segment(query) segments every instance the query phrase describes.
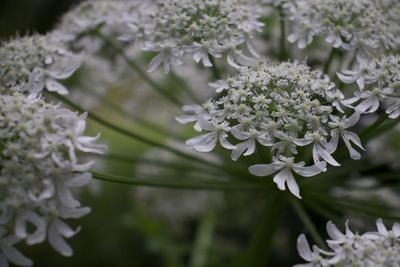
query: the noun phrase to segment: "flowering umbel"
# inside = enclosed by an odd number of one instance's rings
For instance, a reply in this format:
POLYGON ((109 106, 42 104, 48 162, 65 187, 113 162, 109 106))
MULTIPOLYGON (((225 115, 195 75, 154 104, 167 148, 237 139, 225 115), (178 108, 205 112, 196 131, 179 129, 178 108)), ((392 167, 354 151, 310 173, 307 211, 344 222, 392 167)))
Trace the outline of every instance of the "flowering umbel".
POLYGON ((105 147, 95 143, 99 136, 93 137, 83 136, 86 125, 86 114, 79 116, 75 113, 55 105, 46 103, 42 99, 32 96, 26 96, 18 92, 11 93, 9 89, 2 89, 0 96, 0 197, 0 259, 5 267, 4 259, 23 266, 31 265, 30 261, 15 253, 10 258, 3 246, 11 246, 19 240, 24 240, 29 246, 40 243, 47 239, 52 247, 64 256, 72 256, 72 251, 64 239, 72 236, 78 232, 79 228, 74 230, 63 221, 66 219, 79 218, 90 212, 90 208, 82 207, 72 192, 73 188, 82 187, 91 180, 90 168, 94 162, 88 161, 82 161, 77 153, 105 153, 105 147), (11 236, 5 235, 4 227, 11 229, 11 236))
POLYGON ((358 60, 363 60, 371 58, 385 50, 395 50, 399 48, 400 42, 400 2, 396 0, 388 0, 384 1, 378 0, 297 0, 288 2, 289 18, 292 20, 294 25, 292 33, 288 37, 289 42, 297 42, 299 48, 304 48, 312 43, 315 37, 322 36, 333 48, 342 48, 349 51, 356 51, 358 60))
POLYGON ((5 43, 0 46, 0 86, 3 88, 14 88, 25 94, 31 94, 38 95, 45 88, 49 91, 56 92, 62 95, 68 94, 68 89, 57 80, 62 80, 70 77, 80 65, 82 60, 81 56, 73 53, 67 49, 65 45, 60 42, 59 39, 50 34, 46 35, 35 35, 18 38, 5 43))
POLYGON ((355 94, 353 98, 346 100, 354 103, 359 102, 355 109, 361 113, 373 113, 382 105, 389 117, 393 119, 399 117, 400 113, 400 57, 396 55, 390 55, 374 59, 372 62, 361 62, 357 70, 345 70, 337 75, 342 82, 349 84, 356 82, 359 89, 355 94))
POLYGON ((231 158, 236 161, 241 155, 248 156, 254 153, 258 144, 264 147, 270 147, 272 154, 272 163, 252 165, 249 170, 253 175, 264 176, 275 174, 274 181, 281 190, 285 190, 286 185, 293 194, 300 198, 299 188, 291 171, 305 177, 313 176, 325 170, 327 164, 335 166, 341 165, 331 156, 337 147, 340 136, 348 148, 351 158, 356 159, 361 158, 359 152, 353 148, 353 144, 362 149, 361 142, 357 135, 347 129, 358 123, 359 113, 355 113, 349 117, 343 114, 342 103, 343 95, 330 80, 328 76, 324 75, 319 71, 313 71, 305 64, 284 62, 280 64, 271 64, 261 63, 258 67, 242 69, 236 76, 210 84, 220 95, 219 99, 209 101, 202 105, 185 106, 183 110, 194 114, 177 118, 182 123, 195 122, 194 128, 198 131, 207 131, 208 133, 188 140, 186 144, 201 152, 208 152, 214 149, 218 141, 223 147, 232 151, 231 158), (305 167, 305 161, 298 162, 298 147, 312 146, 313 165, 305 167), (228 139, 240 141, 236 144, 231 144, 228 139))
POLYGON ((211 57, 219 58, 226 54, 228 63, 234 67, 239 67, 249 65, 252 60, 250 57, 244 55, 243 46, 247 46, 249 51, 255 56, 256 54, 251 44, 254 34, 261 31, 263 24, 258 20, 260 11, 262 7, 257 1, 229 0, 216 1, 216 0, 199 1, 185 0, 167 0, 159 2, 151 20, 151 30, 145 39, 145 45, 143 49, 149 51, 153 51, 158 53, 149 64, 148 70, 153 71, 162 63, 164 72, 168 73, 171 65, 182 65, 185 54, 190 54, 196 62, 202 62, 205 67, 212 67, 211 57))
POLYGON ((400 224, 395 223, 390 231, 383 223, 382 219, 378 219, 376 223, 377 231, 373 232, 367 232, 363 234, 353 233, 349 228, 347 222, 344 234, 331 222, 327 222, 327 231, 330 238, 326 241, 329 248, 328 252, 314 245, 311 250, 304 234, 300 235, 297 241, 297 245, 298 251, 301 257, 309 263, 303 264, 298 264, 293 267, 313 267, 346 266, 381 267, 396 267, 400 266, 400 224))

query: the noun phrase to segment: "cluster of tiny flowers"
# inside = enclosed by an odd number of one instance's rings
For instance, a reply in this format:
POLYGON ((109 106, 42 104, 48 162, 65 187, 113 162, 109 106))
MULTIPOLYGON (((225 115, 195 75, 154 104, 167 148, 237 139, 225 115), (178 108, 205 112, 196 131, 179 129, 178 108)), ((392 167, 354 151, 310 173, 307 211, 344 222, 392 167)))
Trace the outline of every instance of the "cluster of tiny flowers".
POLYGON ((298 43, 299 48, 304 48, 311 43, 316 36, 321 36, 335 48, 342 48, 350 51, 356 50, 358 59, 366 59, 383 50, 398 49, 400 42, 400 2, 396 0, 297 0, 291 2, 288 6, 289 14, 290 18, 293 22, 293 33, 288 36, 289 41, 298 43))
POLYGON ((74 230, 64 222, 64 219, 79 218, 91 211, 88 207, 82 207, 78 200, 74 198, 73 189, 87 184, 91 178, 90 169, 93 162, 79 162, 77 153, 104 153, 105 146, 94 144, 98 137, 90 137, 82 135, 86 127, 86 114, 79 116, 75 113, 55 105, 46 103, 41 99, 31 95, 27 96, 16 91, 12 92, 8 89, 3 89, 0 95, 0 203, 0 266, 7 266, 7 260, 15 264, 25 266, 32 265, 31 261, 14 253, 10 257, 9 250, 3 246, 10 246, 22 239, 29 245, 41 243, 47 239, 51 246, 64 256, 72 256, 72 251, 64 239, 73 236, 79 229, 74 230), (11 237, 4 235, 4 228, 10 229, 12 233, 11 237))
POLYGON ((388 230, 383 223, 382 219, 378 219, 376 223, 378 232, 367 232, 363 234, 353 233, 348 227, 347 222, 345 233, 342 233, 332 222, 328 222, 327 227, 327 231, 330 238, 327 242, 330 251, 323 250, 315 245, 311 249, 304 235, 300 235, 297 241, 298 252, 303 259, 309 263, 295 265, 294 267, 327 267, 331 266, 342 267, 352 266, 359 267, 400 267, 400 224, 396 223, 393 225, 392 230, 388 230))
POLYGON ((214 149, 218 141, 223 147, 232 151, 231 158, 236 161, 241 155, 248 156, 254 153, 256 148, 256 143, 271 148, 273 158, 271 164, 259 164, 251 166, 249 170, 253 175, 264 176, 275 174, 274 180, 280 190, 285 190, 287 184, 288 189, 296 196, 300 198, 299 188, 291 171, 305 177, 313 176, 325 170, 327 163, 336 166, 340 165, 332 156, 337 147, 340 136, 348 148, 351 158, 360 159, 360 153, 353 148, 353 144, 362 149, 361 141, 356 134, 347 130, 358 122, 359 118, 358 111, 349 117, 343 114, 343 95, 330 80, 328 76, 323 74, 319 71, 313 71, 305 64, 285 62, 277 65, 260 63, 257 67, 242 69, 238 75, 209 84, 221 95, 216 101, 212 99, 201 105, 184 106, 183 110, 193 114, 176 118, 181 123, 195 122, 194 128, 198 131, 207 131, 208 133, 191 139, 186 142, 188 146, 202 152, 208 152, 214 149), (305 162, 295 162, 299 147, 311 145, 314 165, 305 167, 305 162), (231 144, 228 139, 240 141, 235 145, 231 144))
MULTIPOLYGON (((139 4, 134 1, 126 2, 106 1, 108 0, 95 1, 85 1, 70 11, 64 16, 54 32, 62 40, 71 44, 76 48, 92 51, 98 49, 102 41, 98 38, 93 38, 99 33, 105 36, 112 37, 118 37, 130 30, 129 39, 132 41, 141 35, 139 23, 145 25, 143 21, 139 22, 140 12, 145 10, 145 7, 138 8, 139 4)), ((129 38, 126 35, 124 39, 129 38)))
POLYGON ((71 53, 56 37, 50 35, 35 35, 19 38, 3 43, 0 47, 0 86, 3 88, 14 88, 23 93, 38 95, 45 88, 49 91, 56 92, 63 95, 67 94, 68 90, 61 84, 57 81, 69 78, 80 65, 82 56, 71 53))
POLYGON ((258 20, 260 11, 262 7, 257 1, 249 0, 209 0, 205 1, 179 0, 165 0, 158 3, 157 10, 150 20, 151 24, 149 27, 150 32, 146 37, 146 41, 143 50, 156 52, 159 54, 153 58, 148 67, 148 71, 154 71, 161 63, 165 73, 169 72, 170 65, 182 65, 185 54, 190 54, 197 63, 202 62, 205 67, 212 67, 212 62, 210 56, 219 58, 226 54, 228 62, 231 65, 238 68, 249 65, 252 59, 245 55, 242 48, 246 46, 251 54, 256 55, 251 43, 254 34, 262 30, 263 24, 258 20))
POLYGON ((359 89, 349 101, 353 103, 361 101, 356 107, 356 110, 362 113, 371 113, 376 111, 382 103, 389 117, 394 119, 400 116, 400 56, 389 55, 378 58, 370 62, 361 62, 357 70, 345 70, 341 73, 338 73, 338 76, 341 81, 348 84, 356 82, 359 89))

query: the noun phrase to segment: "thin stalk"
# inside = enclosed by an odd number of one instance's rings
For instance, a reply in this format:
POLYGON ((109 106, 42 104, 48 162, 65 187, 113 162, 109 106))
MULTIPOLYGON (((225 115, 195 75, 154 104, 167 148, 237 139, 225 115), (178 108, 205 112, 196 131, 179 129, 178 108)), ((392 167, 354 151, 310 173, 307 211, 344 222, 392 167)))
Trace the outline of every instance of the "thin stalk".
POLYGON ((337 167, 329 167, 328 171, 322 173, 315 176, 300 180, 300 184, 302 189, 306 188, 306 187, 310 186, 314 187, 317 183, 323 183, 331 179, 338 179, 338 178, 347 174, 351 172, 358 171, 363 171, 371 169, 377 167, 376 165, 370 165, 365 163, 367 162, 359 160, 361 161, 348 160, 341 165, 343 166, 337 167))
POLYGON ((238 261, 237 267, 264 267, 267 265, 269 253, 276 231, 284 214, 286 202, 286 195, 281 192, 274 192, 272 196, 267 201, 264 207, 261 215, 258 219, 258 224, 255 228, 251 238, 249 246, 243 259, 238 261))
POLYGON ((286 31, 286 25, 284 12, 282 7, 279 7, 279 14, 280 20, 279 18, 280 24, 280 49, 281 47, 280 55, 280 59, 283 60, 287 60, 288 58, 287 46, 286 37, 287 36, 286 31))
POLYGON ((376 121, 362 132, 359 135, 360 139, 363 141, 368 140, 377 129, 388 119, 388 117, 386 113, 382 113, 376 120, 376 121))
POLYGON ((179 189, 202 190, 214 190, 218 191, 241 190, 265 190, 266 188, 264 185, 260 184, 233 182, 210 181, 206 181, 198 179, 187 179, 165 178, 161 179, 149 178, 140 178, 123 176, 103 173, 96 172, 92 172, 93 178, 99 180, 117 183, 133 185, 138 186, 142 186, 157 187, 179 189))
POLYGON ((212 212, 207 213, 200 221, 198 228, 194 246, 193 248, 191 261, 189 265, 191 267, 205 267, 207 262, 207 257, 208 251, 212 242, 215 226, 215 214, 212 212))
POLYGON ((133 157, 124 155, 110 154, 109 153, 105 155, 97 155, 97 157, 101 157, 105 160, 117 161, 120 162, 136 164, 151 165, 155 165, 158 167, 169 168, 174 169, 180 171, 185 170, 198 171, 202 173, 216 175, 222 176, 222 172, 217 172, 203 166, 202 167, 195 165, 186 163, 188 162, 183 162, 180 164, 173 162, 164 161, 156 159, 150 159, 133 157))
POLYGON ((123 49, 116 44, 115 44, 113 40, 112 40, 106 36, 104 36, 101 32, 97 32, 96 35, 100 38, 110 47, 123 58, 126 63, 137 73, 142 77, 144 81, 148 83, 152 89, 153 89, 161 95, 163 96, 173 104, 179 108, 183 105, 179 100, 169 93, 167 92, 157 83, 144 71, 142 70, 138 64, 137 64, 126 55, 123 49))
POLYGON ((333 59, 334 59, 337 53, 337 49, 333 48, 332 48, 330 52, 329 56, 325 64, 324 65, 323 72, 327 74, 329 74, 330 69, 332 62, 333 64, 333 59))
POLYGON ((213 56, 211 55, 209 55, 210 61, 212 64, 211 70, 212 72, 213 78, 216 80, 220 80, 221 78, 221 74, 219 69, 213 56))
POLYGON ((382 217, 388 219, 396 220, 400 220, 400 214, 396 214, 393 212, 389 212, 391 213, 386 212, 387 207, 374 205, 370 202, 362 202, 354 200, 350 200, 348 201, 325 195, 318 194, 314 193, 309 195, 313 195, 313 199, 326 204, 331 208, 340 212, 348 210, 357 213, 365 215, 369 215, 375 217, 382 217))
POLYGON ((391 129, 397 125, 400 121, 400 116, 399 118, 393 119, 391 121, 384 124, 379 127, 373 132, 366 137, 364 141, 365 142, 373 138, 378 136, 383 133, 391 129))
POLYGON ((186 82, 185 80, 175 74, 171 71, 171 72, 170 76, 176 85, 179 86, 193 102, 198 104, 202 102, 199 98, 189 86, 186 82))
POLYGON ((114 111, 123 117, 131 117, 140 124, 141 124, 145 127, 156 132, 167 136, 179 141, 180 141, 187 139, 173 132, 169 131, 161 126, 142 118, 136 114, 129 112, 125 110, 119 105, 118 105, 111 101, 107 98, 100 99, 101 97, 98 93, 94 91, 90 91, 83 89, 81 91, 85 94, 89 96, 95 96, 98 100, 102 101, 102 104, 107 107, 114 111))
POLYGON ((339 217, 334 213, 325 208, 324 208, 312 201, 305 201, 305 205, 307 206, 315 212, 323 217, 327 220, 339 221, 339 217))
POLYGON ((327 248, 323 240, 323 239, 319 233, 311 219, 308 215, 306 211, 296 198, 296 200, 294 200, 293 198, 289 200, 293 209, 296 213, 314 240, 315 243, 323 249, 327 249, 327 248))
MULTIPOLYGON (((120 127, 112 123, 107 121, 100 117, 92 113, 88 112, 88 117, 101 124, 121 134, 151 146, 157 147, 170 152, 176 155, 184 158, 190 160, 208 165, 214 167, 218 169, 225 169, 226 171, 226 166, 220 165, 215 163, 183 152, 167 145, 150 139, 140 134, 120 127)), ((59 99, 66 104, 70 106, 76 110, 80 112, 86 112, 82 108, 69 100, 63 96, 56 94, 51 94, 59 99)))

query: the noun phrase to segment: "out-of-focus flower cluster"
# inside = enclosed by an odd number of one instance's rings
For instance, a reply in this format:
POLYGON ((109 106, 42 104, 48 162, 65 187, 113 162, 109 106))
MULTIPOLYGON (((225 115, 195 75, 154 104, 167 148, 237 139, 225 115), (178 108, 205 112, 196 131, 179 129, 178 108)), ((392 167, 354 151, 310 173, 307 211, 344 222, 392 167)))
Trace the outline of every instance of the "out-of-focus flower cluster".
POLYGON ((294 0, 284 5, 288 10, 290 19, 293 21, 293 28, 292 32, 288 37, 289 42, 297 42, 299 48, 304 48, 312 43, 315 37, 322 37, 335 48, 342 48, 349 51, 356 51, 358 60, 363 60, 373 58, 376 54, 380 54, 384 50, 395 50, 399 48, 400 42, 400 2, 396 0, 388 0, 384 1, 378 0, 294 0))
POLYGON ((103 40, 99 38, 99 34, 108 38, 115 38, 120 37, 126 41, 134 41, 138 38, 143 36, 147 23, 148 14, 152 9, 146 4, 134 1, 124 2, 102 0, 98 1, 86 1, 70 11, 64 16, 53 33, 64 42, 68 44, 75 49, 82 50, 86 52, 95 52, 101 48, 103 40))
POLYGON ((271 147, 272 159, 271 164, 260 164, 251 166, 249 170, 253 175, 264 176, 275 174, 274 181, 282 191, 286 189, 285 183, 293 194, 300 198, 299 189, 292 171, 302 176, 309 177, 326 170, 326 163, 336 166, 341 165, 330 155, 336 150, 340 136, 348 148, 351 158, 359 159, 360 155, 353 145, 363 149, 360 140, 356 134, 347 130, 358 122, 360 113, 356 112, 349 117, 343 114, 343 95, 330 80, 328 76, 324 75, 319 71, 313 71, 304 64, 284 62, 280 64, 262 63, 258 67, 242 69, 238 75, 209 84, 221 95, 216 101, 212 99, 201 105, 184 106, 183 110, 193 114, 176 118, 182 123, 195 122, 194 129, 209 132, 189 140, 185 144, 201 152, 208 152, 214 149, 218 141, 223 147, 232 151, 232 159, 237 160, 242 154, 248 156, 254 153, 258 144, 267 147, 271 147), (305 167, 305 162, 297 162, 298 148, 312 145, 312 150, 314 165, 305 167), (238 140, 238 144, 232 145, 227 139, 238 140))
POLYGON ((400 266, 400 225, 397 223, 394 224, 391 230, 388 230, 383 223, 382 219, 378 219, 376 223, 377 227, 377 231, 373 232, 367 232, 363 234, 355 233, 351 231, 346 223, 345 233, 342 233, 332 222, 328 222, 327 227, 327 231, 330 238, 327 242, 329 249, 328 251, 322 249, 315 245, 311 249, 304 235, 299 236, 297 245, 300 256, 309 263, 295 265, 295 267, 313 267, 346 266, 381 267, 385 267, 389 266, 396 267, 400 266))
POLYGON ((62 95, 69 94, 68 89, 59 81, 69 78, 81 66, 82 56, 71 52, 56 35, 35 35, 17 38, 4 43, 0 46, 0 55, 2 59, 0 65, 0 216, 0 266, 9 266, 8 262, 23 266, 29 266, 34 263, 13 247, 18 241, 24 241, 29 245, 39 244, 47 240, 54 249, 64 256, 72 256, 72 250, 64 239, 74 236, 80 229, 73 229, 63 220, 79 218, 90 212, 90 208, 82 206, 73 193, 74 189, 86 185, 91 179, 90 169, 93 163, 81 159, 82 154, 91 153, 105 153, 105 146, 95 144, 99 136, 91 137, 83 135, 86 125, 86 114, 80 115, 45 100, 43 96, 44 90, 62 95))

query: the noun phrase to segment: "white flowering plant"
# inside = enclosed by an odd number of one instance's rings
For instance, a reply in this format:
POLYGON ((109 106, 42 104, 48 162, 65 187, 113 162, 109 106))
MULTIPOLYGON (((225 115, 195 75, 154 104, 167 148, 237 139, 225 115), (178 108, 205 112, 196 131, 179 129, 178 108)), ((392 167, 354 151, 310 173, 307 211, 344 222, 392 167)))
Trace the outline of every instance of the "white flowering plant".
POLYGON ((73 256, 73 247, 65 239, 75 237, 77 252, 73 266, 139 266, 200 267, 227 266, 250 267, 281 266, 350 266, 400 266, 399 153, 398 124, 400 117, 400 2, 395 0, 88 0, 77 5, 61 16, 55 26, 45 33, 33 33, 2 40, 0 47, 0 267, 19 266, 59 265, 64 259, 59 257, 49 260, 35 248, 45 242, 63 257, 73 256), (121 251, 120 240, 126 240, 136 256, 116 259, 112 255, 121 251), (96 242, 90 241, 72 221, 84 217, 82 232, 93 231, 96 242), (129 235, 118 233, 119 226, 110 219, 116 217, 129 231, 129 235), (311 236, 315 244, 311 247, 302 231, 311 236), (328 236, 325 243, 322 233, 326 220, 328 236), (376 220, 377 232, 366 231, 376 220), (334 225, 346 224, 344 234, 334 225), (394 223, 390 231, 382 221, 394 223), (83 256, 87 244, 94 247, 83 256), (366 233, 353 232, 355 226, 366 233))

